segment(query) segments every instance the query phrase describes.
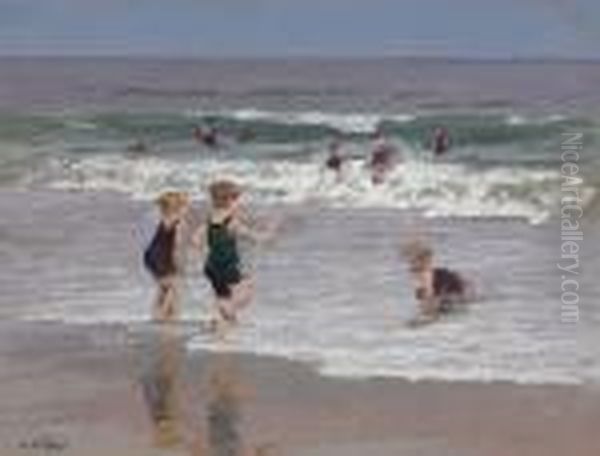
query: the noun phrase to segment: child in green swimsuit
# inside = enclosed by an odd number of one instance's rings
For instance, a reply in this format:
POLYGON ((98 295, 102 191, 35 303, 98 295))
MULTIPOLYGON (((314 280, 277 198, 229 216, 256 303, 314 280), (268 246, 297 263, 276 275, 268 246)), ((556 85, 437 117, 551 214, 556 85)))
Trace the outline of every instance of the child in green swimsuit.
POLYGON ((198 248, 206 250, 206 258, 204 266, 204 273, 213 288, 216 298, 216 306, 220 319, 225 322, 234 323, 237 319, 238 312, 249 304, 253 295, 253 284, 251 278, 242 271, 241 259, 239 249, 239 238, 244 237, 255 242, 259 242, 269 237, 266 233, 256 232, 245 219, 242 213, 240 202, 241 191, 238 185, 228 180, 220 180, 213 183, 209 189, 211 208, 206 223, 202 224, 193 236, 192 241, 198 248))

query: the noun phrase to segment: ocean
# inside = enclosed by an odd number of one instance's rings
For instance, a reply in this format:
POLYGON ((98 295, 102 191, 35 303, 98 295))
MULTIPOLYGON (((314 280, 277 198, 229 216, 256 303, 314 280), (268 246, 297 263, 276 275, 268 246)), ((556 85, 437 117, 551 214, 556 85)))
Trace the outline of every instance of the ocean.
POLYGON ((596 383, 600 377, 598 285, 600 234, 598 216, 600 114, 600 63, 580 61, 468 61, 419 59, 325 60, 224 60, 67 58, 0 58, 0 319, 73 325, 125 325, 133 337, 149 329, 153 285, 139 262, 155 216, 151 201, 163 189, 190 191, 200 220, 208 182, 218 176, 233 176, 245 189, 247 204, 260 215, 283 220, 283 229, 272 247, 246 250, 257 279, 257 298, 225 346, 202 327, 211 309, 211 294, 201 274, 200 259, 189 255, 180 325, 190 350, 228 350, 284 357, 310 363, 324 375, 540 383, 596 383), (418 237, 430 240, 439 262, 472 277, 480 297, 468 310, 416 331, 405 325, 417 308, 400 246, 418 237), (560 237, 561 143, 566 133, 582 134, 580 203, 585 212, 578 294, 579 322, 570 325, 561 319, 561 241, 560 237), (373 186, 365 164, 374 131, 381 130, 401 152, 402 159, 382 185, 373 186), (453 148, 447 156, 435 160, 423 144, 431 129, 442 124, 451 132, 453 148), (339 181, 323 168, 331 138, 341 138, 348 165, 339 181), (195 125, 216 125, 224 137, 218 151, 200 147, 191 136, 195 125), (130 150, 143 141, 144 151, 130 150))

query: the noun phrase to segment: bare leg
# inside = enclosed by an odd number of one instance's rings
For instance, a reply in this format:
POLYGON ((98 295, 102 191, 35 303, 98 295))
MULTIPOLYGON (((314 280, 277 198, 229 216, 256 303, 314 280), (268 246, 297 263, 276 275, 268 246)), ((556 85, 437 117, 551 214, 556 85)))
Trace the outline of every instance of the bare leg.
POLYGON ((176 285, 173 282, 168 288, 165 298, 164 305, 164 312, 167 319, 172 319, 176 317, 176 313, 178 297, 178 290, 176 285))
POLYGON ((175 317, 178 297, 176 279, 173 277, 167 277, 160 280, 158 294, 154 312, 154 318, 159 321, 169 320, 175 317))
POLYGON ((246 307, 252 300, 254 292, 252 280, 246 279, 232 287, 231 293, 231 297, 217 297, 215 304, 218 315, 212 323, 216 331, 220 332, 228 327, 237 323, 238 319, 238 313, 246 307))
POLYGON ((233 296, 228 298, 217 298, 216 303, 216 307, 219 313, 219 317, 223 320, 227 322, 235 322, 236 320, 235 306, 234 305, 233 296))
POLYGON ((232 309, 232 302, 231 298, 225 298, 217 297, 215 301, 215 309, 217 313, 215 317, 211 318, 210 325, 211 330, 217 334, 217 337, 221 339, 225 337, 229 328, 236 323, 236 316, 232 309))
POLYGON ((235 313, 236 313, 246 308, 251 302, 254 296, 254 282, 250 279, 244 279, 233 287, 233 308, 235 313))
POLYGON ((153 311, 153 316, 154 320, 159 321, 163 320, 164 318, 162 310, 164 306, 165 298, 166 300, 167 288, 159 283, 157 291, 157 295, 155 301, 153 311))

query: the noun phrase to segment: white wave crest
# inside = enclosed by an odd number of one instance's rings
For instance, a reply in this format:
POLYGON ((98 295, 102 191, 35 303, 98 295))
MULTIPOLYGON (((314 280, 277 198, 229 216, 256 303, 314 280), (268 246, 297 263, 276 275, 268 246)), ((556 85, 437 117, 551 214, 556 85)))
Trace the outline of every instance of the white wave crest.
POLYGON ((118 156, 93 156, 74 163, 54 165, 45 170, 47 174, 31 176, 25 184, 29 186, 45 186, 55 189, 82 191, 114 191, 128 194, 137 199, 148 199, 167 188, 176 188, 190 192, 198 200, 204 199, 206 186, 215 178, 221 176, 233 177, 243 185, 249 198, 261 204, 298 204, 313 202, 335 207, 416 209, 431 217, 503 217, 522 218, 534 223, 542 222, 552 215, 559 197, 559 175, 556 171, 508 167, 478 170, 459 164, 436 164, 414 161, 409 161, 399 165, 391 172, 383 184, 375 186, 371 183, 371 177, 362 160, 348 162, 340 180, 322 168, 321 163, 313 162, 229 160, 202 160, 183 162, 158 158, 130 159, 118 156))
POLYGON ((367 134, 375 132, 379 124, 384 121, 392 121, 400 123, 413 121, 416 117, 408 114, 401 114, 389 115, 370 113, 331 113, 316 111, 283 112, 259 110, 251 108, 238 110, 231 112, 211 112, 196 111, 190 114, 197 117, 202 117, 210 115, 219 115, 231 118, 238 121, 263 121, 276 123, 286 125, 300 125, 323 126, 330 127, 344 133, 350 133, 367 134))

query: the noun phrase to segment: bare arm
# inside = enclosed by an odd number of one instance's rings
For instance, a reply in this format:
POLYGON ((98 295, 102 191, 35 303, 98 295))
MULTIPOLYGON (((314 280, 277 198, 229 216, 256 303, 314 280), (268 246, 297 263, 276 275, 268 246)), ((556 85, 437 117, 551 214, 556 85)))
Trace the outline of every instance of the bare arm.
POLYGON ((201 224, 192 234, 190 241, 193 247, 197 249, 201 253, 205 249, 206 237, 206 228, 205 224, 201 224))
POLYGON ((252 226, 243 219, 237 219, 235 223, 234 228, 237 234, 241 237, 249 240, 255 243, 265 243, 271 241, 274 237, 276 230, 274 226, 262 229, 258 229, 252 226))
POLYGON ((439 307, 439 300, 435 295, 435 291, 433 285, 433 270, 430 269, 420 274, 418 282, 418 297, 422 312, 427 315, 434 315, 438 313, 439 307))

